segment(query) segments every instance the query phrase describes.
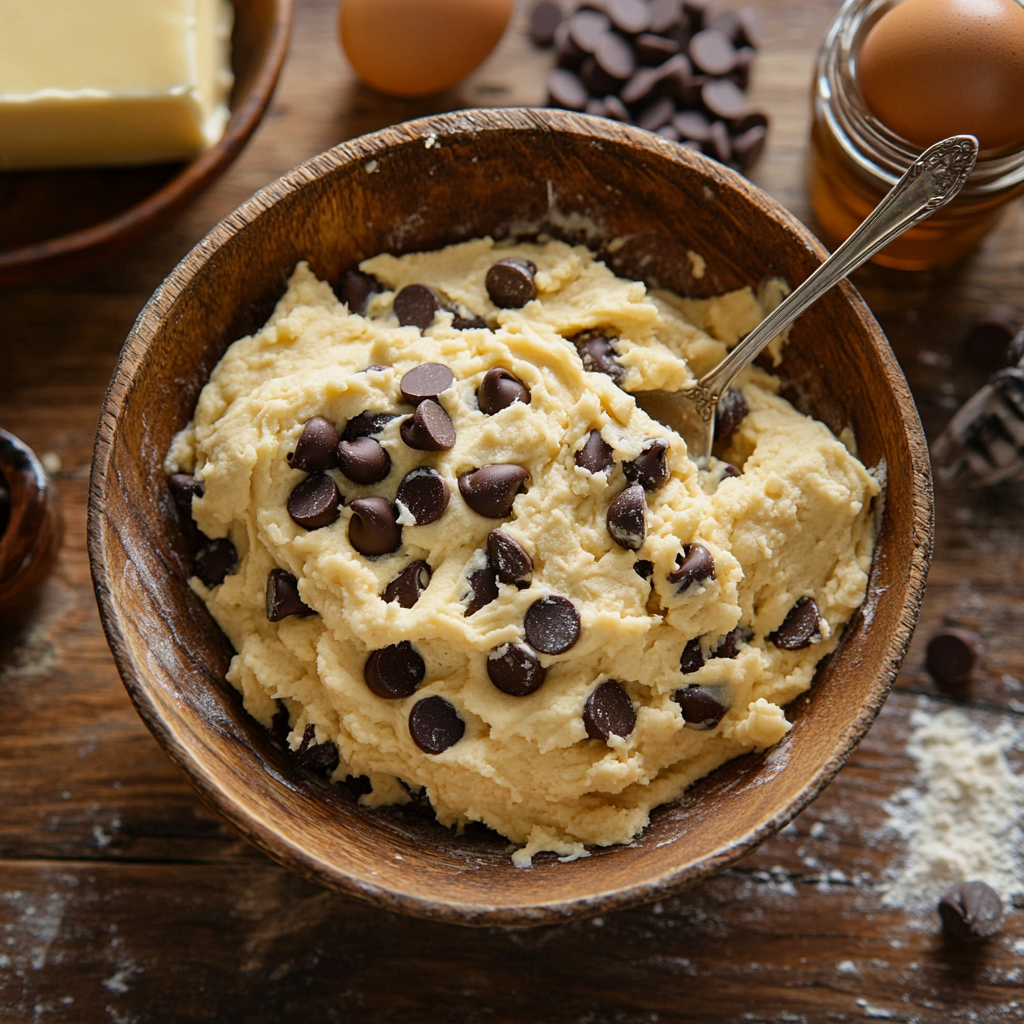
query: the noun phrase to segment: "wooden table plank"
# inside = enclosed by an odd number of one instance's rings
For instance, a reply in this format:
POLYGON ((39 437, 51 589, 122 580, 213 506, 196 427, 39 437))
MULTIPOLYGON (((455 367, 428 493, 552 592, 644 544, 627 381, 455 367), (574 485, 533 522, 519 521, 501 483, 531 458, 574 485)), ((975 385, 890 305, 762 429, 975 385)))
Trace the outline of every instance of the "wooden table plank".
MULTIPOLYGON (((86 478, 99 405, 131 321, 168 270, 216 221, 268 180, 337 141, 411 117, 462 106, 540 103, 549 56, 512 31, 491 60, 461 86, 440 97, 411 102, 382 98, 355 82, 334 47, 334 2, 302 0, 293 45, 276 99, 261 129, 233 168, 172 226, 105 268, 67 282, 0 292, 0 424, 57 458, 67 526, 60 562, 39 603, 0 633, 0 1020, 109 1021, 238 1020, 271 1022, 303 1012, 315 1020, 773 1021, 1019 1019, 1024 1015, 1024 912, 1014 910, 1000 939, 969 952, 945 946, 934 917, 883 908, 880 890, 905 853, 899 840, 884 833, 884 801, 915 781, 914 766, 905 749, 912 711, 961 706, 982 726, 1010 722, 1024 739, 1024 485, 938 496, 936 556, 920 628, 893 696, 868 738, 834 784, 788 828, 730 871, 659 905, 556 928, 478 932, 402 919, 321 891, 263 859, 207 811, 144 729, 122 688, 99 627, 85 553, 86 478), (954 622, 979 630, 988 645, 981 673, 966 701, 939 694, 923 669, 924 644, 933 628, 954 622)), ((963 331, 992 302, 1024 303, 1024 205, 1018 203, 978 252, 956 268, 913 276, 869 267, 856 282, 879 317, 909 378, 930 437, 986 376, 958 350, 963 331)), ((813 52, 839 0, 760 0, 769 17, 769 39, 757 65, 753 94, 775 117, 770 142, 753 179, 800 216, 807 217, 803 179, 813 52)))

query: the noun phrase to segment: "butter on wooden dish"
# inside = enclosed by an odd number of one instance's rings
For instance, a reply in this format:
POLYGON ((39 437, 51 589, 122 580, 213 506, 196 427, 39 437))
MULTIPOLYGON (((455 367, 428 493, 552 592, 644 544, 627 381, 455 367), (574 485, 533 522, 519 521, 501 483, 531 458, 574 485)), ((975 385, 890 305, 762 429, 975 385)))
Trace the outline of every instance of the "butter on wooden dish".
POLYGON ((219 140, 229 117, 227 102, 233 79, 230 68, 230 39, 234 8, 225 0, 0 0, 0 170, 141 164, 189 159, 219 140))

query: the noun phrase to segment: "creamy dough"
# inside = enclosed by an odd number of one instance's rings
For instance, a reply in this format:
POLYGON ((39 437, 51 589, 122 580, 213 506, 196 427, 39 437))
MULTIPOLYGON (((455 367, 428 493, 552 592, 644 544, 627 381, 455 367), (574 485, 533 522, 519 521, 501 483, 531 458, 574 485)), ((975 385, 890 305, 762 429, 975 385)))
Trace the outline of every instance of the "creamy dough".
POLYGON ((650 811, 726 760, 776 743, 789 729, 782 707, 805 689, 864 596, 873 545, 872 501, 878 482, 824 425, 798 413, 777 394, 777 379, 753 367, 738 382, 750 409, 723 454, 743 475, 724 477, 720 461, 698 473, 679 436, 638 409, 629 390, 685 387, 763 317, 765 301, 746 288, 713 299, 682 299, 615 276, 585 249, 555 241, 510 246, 479 239, 432 253, 374 257, 360 266, 390 289, 372 298, 365 316, 354 314, 301 262, 265 328, 231 345, 201 394, 193 421, 175 440, 166 468, 196 473, 206 493, 193 501, 194 518, 207 537, 230 537, 239 552, 238 570, 212 589, 191 581, 237 650, 228 675, 252 715, 268 728, 281 700, 289 709, 293 750, 311 723, 318 742, 334 741, 342 757, 334 779, 363 774, 373 783, 364 805, 402 803, 423 786, 443 826, 481 821, 518 844, 512 860, 524 867, 539 850, 568 858, 585 855, 585 846, 626 843, 648 823, 650 811), (393 465, 382 483, 359 487, 331 469, 346 503, 334 525, 308 531, 292 521, 285 504, 304 474, 287 464, 306 420, 322 415, 339 429, 364 410, 411 413, 398 388, 403 373, 423 362, 444 363, 457 380, 439 399, 458 431, 451 451, 417 452, 402 443, 396 418, 378 436, 393 465), (418 466, 434 466, 452 492, 447 512, 434 524, 404 526, 401 547, 395 553, 368 559, 347 539, 351 500, 375 494, 392 500, 405 473, 418 466), (507 642, 524 643, 524 613, 547 594, 572 600, 583 625, 578 642, 562 655, 538 655, 548 674, 537 692, 517 698, 496 690, 486 674, 488 653, 507 642), (605 526, 609 502, 627 486, 622 468, 653 437, 667 440, 671 480, 648 495, 648 538, 637 553, 616 545, 605 526), (483 564, 488 533, 498 527, 517 541, 534 560, 529 589, 501 584, 498 599, 466 617, 467 574, 483 564), (458 491, 462 473, 493 463, 516 463, 531 475, 507 519, 487 519, 470 509, 458 491), (385 700, 371 693, 362 675, 369 652, 409 639, 426 663, 425 679, 413 697, 385 700), (399 326, 390 305, 396 291, 413 282, 434 286, 449 304, 486 319, 488 327, 454 330, 449 312, 440 312, 429 330, 399 326), (426 754, 410 739, 409 712, 426 695, 447 698, 466 725, 463 738, 440 754, 426 754), (590 740, 581 715, 588 696, 606 679, 621 683, 637 711, 630 736, 590 740), (520 309, 497 309, 488 298, 484 277, 495 260, 515 255, 535 261, 538 298, 520 309), (606 375, 586 371, 569 337, 595 328, 614 336, 625 374, 621 389, 606 375), (293 574, 313 616, 269 622, 264 608, 268 573, 277 566, 293 574), (486 416, 477 406, 476 391, 487 370, 506 367, 529 387, 531 399, 486 416), (812 597, 820 610, 820 638, 801 650, 782 650, 768 638, 803 597, 812 597), (714 729, 687 728, 673 694, 692 683, 710 688, 730 709, 714 729), (714 558, 715 576, 680 593, 667 579, 684 544, 702 543, 714 558), (414 559, 426 559, 434 572, 426 590, 411 609, 381 600, 387 584, 414 559), (574 455, 595 428, 614 449, 614 468, 594 475, 575 464, 574 455), (733 658, 710 655, 738 624, 749 637, 733 658), (681 652, 698 637, 705 665, 685 676, 680 669, 681 652), (633 568, 638 558, 653 562, 653 586, 633 568))

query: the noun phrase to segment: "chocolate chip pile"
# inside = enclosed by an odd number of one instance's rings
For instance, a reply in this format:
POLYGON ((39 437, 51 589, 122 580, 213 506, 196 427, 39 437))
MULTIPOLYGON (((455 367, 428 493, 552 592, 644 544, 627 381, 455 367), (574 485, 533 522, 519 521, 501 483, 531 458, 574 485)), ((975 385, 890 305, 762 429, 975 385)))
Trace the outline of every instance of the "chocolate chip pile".
MULTIPOLYGON (((392 459, 380 438, 396 419, 401 445, 425 455, 453 450, 458 441, 456 426, 440 400, 458 383, 454 371, 440 362, 425 362, 406 370, 399 382, 402 402, 413 411, 363 411, 339 425, 318 414, 306 420, 293 449, 280 455, 297 478, 285 500, 289 517, 304 532, 330 528, 341 516, 346 481, 364 488, 386 483, 392 473, 392 459)), ((439 471, 425 461, 404 473, 391 499, 382 492, 349 500, 348 543, 363 558, 374 560, 402 551, 404 528, 434 524, 446 515, 454 495, 439 471)), ((545 592, 528 606, 521 622, 525 643, 503 643, 486 654, 486 675, 496 689, 517 699, 535 693, 544 685, 547 669, 538 656, 563 656, 579 641, 582 629, 579 607, 567 597, 545 592)), ((668 438, 646 438, 635 458, 619 461, 626 486, 608 499, 605 522, 608 535, 619 548, 639 553, 647 538, 648 496, 671 481, 668 438)), ((465 618, 500 599, 500 583, 522 591, 532 588, 535 568, 531 554, 501 526, 491 529, 466 578, 465 618)), ((499 463, 474 467, 458 475, 458 498, 475 514, 490 520, 511 519, 516 497, 536 482, 521 464, 499 463)), ((199 580, 212 589, 236 569, 238 558, 231 540, 203 537, 192 518, 192 500, 204 493, 195 477, 180 473, 170 476, 170 487, 199 580)), ((414 695, 428 674, 424 657, 408 639, 369 652, 362 671, 366 688, 380 700, 404 700, 414 695)), ((587 696, 579 712, 588 737, 602 742, 632 734, 638 713, 625 686, 611 679, 602 681, 587 696)), ((456 706, 434 694, 414 702, 408 716, 409 735, 422 752, 436 756, 461 741, 467 727, 456 706)), ((486 273, 486 291, 498 308, 519 308, 536 297, 536 266, 529 260, 509 258, 496 261, 486 273)), ((427 330, 442 309, 452 313, 456 330, 487 325, 448 307, 434 289, 414 282, 395 293, 392 309, 400 324, 427 330)), ((730 708, 728 686, 689 684, 672 694, 689 729, 714 729, 730 708)), ((531 389, 509 369, 497 365, 484 373, 474 395, 482 415, 495 416, 516 404, 531 405, 531 389)), ((768 640, 783 650, 800 650, 819 639, 821 614, 813 599, 803 596, 768 640)), ((317 614, 303 602, 297 577, 277 566, 269 572, 266 585, 266 619, 271 622, 317 614)), ((584 369, 620 383, 624 376, 612 335, 590 330, 570 338, 584 369)), ((716 578, 715 560, 708 548, 697 542, 683 544, 667 580, 677 596, 716 578)), ((680 654, 679 673, 689 676, 704 666, 706 658, 736 658, 753 633, 740 625, 711 649, 711 638, 689 640, 680 654)), ((382 601, 413 608, 431 584, 432 566, 418 557, 404 565, 383 588, 382 601)), ((594 428, 573 455, 573 464, 591 475, 608 474, 616 467, 615 448, 594 428)), ((310 724, 293 756, 301 766, 330 774, 340 762, 334 743, 318 743, 310 724)), ((338 289, 353 310, 363 310, 382 285, 367 274, 348 272, 338 289)), ((719 440, 726 441, 749 412, 740 392, 732 392, 721 404, 719 440)), ((281 703, 271 731, 283 745, 288 733, 287 710, 281 703)), ((653 585, 654 563, 638 558, 634 571, 653 585)), ((374 364, 360 373, 388 369, 374 364)))
POLYGON ((584 0, 566 17, 561 6, 551 0, 542 0, 531 9, 530 36, 538 46, 553 46, 558 64, 548 78, 548 105, 601 116, 656 132, 746 174, 764 148, 768 125, 768 115, 752 106, 745 95, 755 55, 764 38, 760 11, 748 6, 734 11, 710 6, 708 0, 584 0))

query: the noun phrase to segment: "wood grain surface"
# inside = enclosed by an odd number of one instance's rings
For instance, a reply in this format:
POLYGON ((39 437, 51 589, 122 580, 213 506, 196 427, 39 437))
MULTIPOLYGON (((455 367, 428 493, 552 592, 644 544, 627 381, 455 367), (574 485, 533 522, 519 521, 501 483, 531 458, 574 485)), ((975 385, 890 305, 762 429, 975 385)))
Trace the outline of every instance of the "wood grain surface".
MULTIPOLYGON (((936 550, 920 627, 893 694, 871 732, 832 786, 784 832, 727 872, 663 903, 559 927, 473 931, 398 917, 326 892, 267 861, 209 813, 149 735, 127 698, 100 630, 85 554, 85 500, 97 414, 121 344, 153 289, 196 240, 248 195, 301 160, 343 139, 421 114, 463 106, 541 102, 548 57, 512 31, 489 62, 451 95, 408 103, 379 97, 354 82, 334 46, 334 3, 299 2, 291 51, 275 101, 254 140, 229 172, 167 229, 103 270, 54 286, 0 292, 0 425, 23 438, 52 466, 64 502, 66 530, 58 565, 36 604, 0 630, 0 1021, 84 1022, 340 1020, 642 1022, 1017 1020, 1024 1017, 1024 911, 1012 909, 1001 937, 968 951, 945 944, 934 915, 885 908, 880 890, 905 857, 905 846, 885 829, 885 800, 916 781, 907 747, 912 713, 959 707, 981 729, 1009 725, 1024 739, 1024 485, 938 495, 936 550), (987 650, 968 699, 942 696, 923 670, 924 645, 934 628, 959 624, 981 632, 987 650)), ((855 281, 886 330, 911 384, 930 438, 987 375, 960 351, 965 329, 994 302, 1024 305, 1024 205, 1017 203, 980 251, 955 268, 919 275, 867 269, 855 281)), ((755 71, 754 93, 774 114, 771 139, 753 178, 802 218, 808 84, 814 49, 839 3, 828 0, 762 0, 770 31, 755 71)))

